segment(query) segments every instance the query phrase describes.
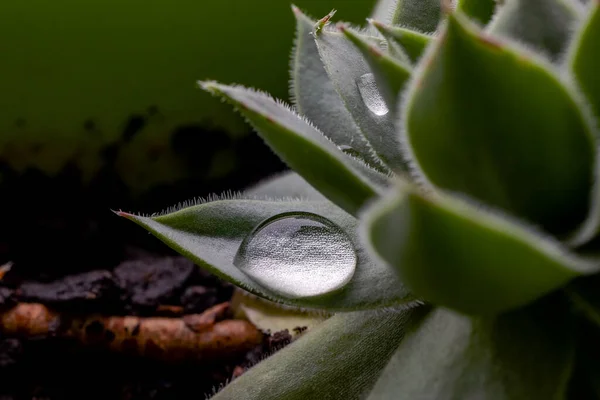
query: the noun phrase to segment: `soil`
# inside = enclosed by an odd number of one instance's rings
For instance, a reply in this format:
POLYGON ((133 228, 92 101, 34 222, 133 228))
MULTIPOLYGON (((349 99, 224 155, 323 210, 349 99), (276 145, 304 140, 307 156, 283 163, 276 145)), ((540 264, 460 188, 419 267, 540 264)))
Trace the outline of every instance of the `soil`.
MULTIPOLYGON (((79 182, 76 172, 67 168, 57 177, 49 177, 34 169, 5 181, 0 188, 0 314, 18 304, 41 304, 58 313, 66 315, 93 315, 178 318, 198 314, 231 298, 233 287, 193 265, 190 261, 176 254, 139 227, 114 215, 110 209, 144 212, 155 212, 189 198, 228 190, 240 190, 272 173, 283 170, 283 165, 262 144, 253 143, 255 168, 248 168, 218 182, 191 181, 160 188, 140 198, 131 198, 114 175, 84 188, 79 182)), ((5 335, 0 328, 0 400, 135 399, 201 399, 269 354, 289 343, 290 335, 285 332, 264 335, 263 342, 244 352, 206 360, 173 362, 117 351, 108 351, 100 346, 90 346, 50 330, 44 335, 5 335)))
MULTIPOLYGON (((172 399, 203 398, 215 388, 226 384, 229 379, 242 373, 245 369, 289 342, 291 337, 287 332, 279 332, 272 335, 265 334, 263 342, 246 352, 204 362, 169 362, 117 352, 110 353, 99 347, 85 346, 73 339, 50 334, 37 337, 12 337, 0 336, 0 399, 172 399)), ((82 315, 98 313, 113 316, 161 316, 170 317, 199 314, 207 309, 230 299, 233 292, 232 286, 202 271, 185 258, 178 256, 167 256, 139 251, 128 251, 128 259, 112 270, 97 270, 63 277, 51 282, 22 280, 13 268, 4 276, 0 294, 0 312, 11 309, 17 303, 43 304, 66 315, 82 315)))

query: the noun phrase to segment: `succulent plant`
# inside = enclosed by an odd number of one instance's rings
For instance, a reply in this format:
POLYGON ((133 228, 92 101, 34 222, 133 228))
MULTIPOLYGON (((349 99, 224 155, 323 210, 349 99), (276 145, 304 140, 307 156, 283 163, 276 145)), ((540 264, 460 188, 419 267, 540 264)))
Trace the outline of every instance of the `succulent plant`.
POLYGON ((315 22, 296 8, 297 38, 291 62, 292 108, 260 91, 208 81, 200 82, 201 87, 235 106, 278 156, 294 170, 241 193, 187 203, 152 217, 119 212, 152 233, 166 244, 217 275, 258 296, 293 307, 334 312, 333 316, 229 384, 214 399, 507 399, 592 398, 600 396, 600 374, 597 340, 600 320, 599 271, 600 196, 598 151, 600 106, 600 2, 568 0, 463 0, 439 4, 437 0, 380 0, 365 28, 330 23, 333 13, 315 22))

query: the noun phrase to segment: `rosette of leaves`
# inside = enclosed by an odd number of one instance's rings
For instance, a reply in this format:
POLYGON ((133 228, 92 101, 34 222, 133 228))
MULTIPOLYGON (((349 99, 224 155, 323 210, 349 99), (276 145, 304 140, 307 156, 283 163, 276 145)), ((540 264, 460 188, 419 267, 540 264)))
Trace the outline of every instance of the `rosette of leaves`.
POLYGON ((214 399, 521 399, 584 398, 600 396, 597 336, 600 321, 598 240, 600 228, 600 199, 598 150, 600 106, 600 2, 568 0, 463 0, 439 4, 437 0, 380 0, 366 28, 330 23, 333 13, 316 22, 296 8, 297 38, 291 61, 292 108, 259 91, 207 81, 201 87, 233 105, 292 170, 236 196, 226 196, 193 203, 159 215, 145 217, 121 213, 200 265, 255 295, 290 306, 336 313, 287 347, 254 367, 217 394, 214 399))

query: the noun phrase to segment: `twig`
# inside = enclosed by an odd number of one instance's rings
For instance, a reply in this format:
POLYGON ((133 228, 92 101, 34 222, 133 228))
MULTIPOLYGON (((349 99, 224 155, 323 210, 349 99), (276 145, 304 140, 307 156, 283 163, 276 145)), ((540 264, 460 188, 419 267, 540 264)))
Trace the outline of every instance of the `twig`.
POLYGON ((243 320, 224 320, 230 303, 223 303, 206 310, 203 314, 189 315, 180 318, 90 315, 84 317, 59 312, 37 303, 20 303, 12 308, 0 313, 0 332, 6 335, 25 337, 48 336, 57 336, 73 338, 86 345, 101 346, 112 351, 143 356, 167 362, 202 361, 231 356, 249 351, 262 342, 263 334, 252 324, 243 320))

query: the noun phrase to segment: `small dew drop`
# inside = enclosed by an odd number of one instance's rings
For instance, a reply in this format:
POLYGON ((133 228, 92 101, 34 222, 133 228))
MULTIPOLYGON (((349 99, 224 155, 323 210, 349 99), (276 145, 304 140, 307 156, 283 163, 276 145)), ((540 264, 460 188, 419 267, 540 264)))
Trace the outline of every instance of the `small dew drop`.
POLYGON ((356 269, 357 257, 351 240, 343 230, 330 221, 316 214, 301 212, 291 212, 278 215, 265 220, 244 239, 235 257, 234 264, 249 277, 264 287, 289 298, 311 297, 328 293, 344 287, 351 279, 356 269))
POLYGON ((379 117, 385 115, 390 111, 378 88, 376 83, 374 74, 368 72, 357 79, 357 85, 363 101, 369 110, 379 117))

